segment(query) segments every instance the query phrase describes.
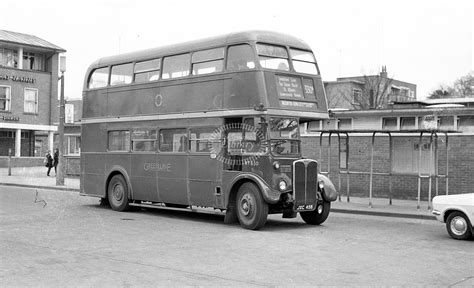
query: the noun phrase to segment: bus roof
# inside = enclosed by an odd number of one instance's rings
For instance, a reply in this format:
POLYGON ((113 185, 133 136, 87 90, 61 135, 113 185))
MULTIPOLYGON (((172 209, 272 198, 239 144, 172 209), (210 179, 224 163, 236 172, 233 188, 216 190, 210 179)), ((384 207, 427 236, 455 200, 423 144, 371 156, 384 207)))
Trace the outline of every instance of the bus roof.
POLYGON ((292 36, 280 33, 268 31, 243 31, 207 38, 180 43, 144 50, 127 53, 111 56, 101 58, 92 63, 88 70, 96 68, 120 63, 124 63, 154 58, 163 56, 174 55, 208 48, 212 48, 236 43, 255 42, 263 42, 271 44, 278 44, 306 50, 311 50, 311 48, 303 41, 292 36))

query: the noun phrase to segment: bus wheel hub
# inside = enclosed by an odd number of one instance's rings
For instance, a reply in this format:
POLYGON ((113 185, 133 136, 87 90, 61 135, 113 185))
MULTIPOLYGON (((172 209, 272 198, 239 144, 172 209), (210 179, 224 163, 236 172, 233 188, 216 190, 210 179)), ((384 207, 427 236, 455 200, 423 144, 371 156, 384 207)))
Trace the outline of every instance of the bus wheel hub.
POLYGON ((250 213, 251 215, 252 207, 252 199, 247 195, 246 195, 242 198, 241 203, 241 207, 242 213, 246 216, 248 216, 250 213))
POLYGON ((116 200, 119 201, 122 199, 123 194, 123 190, 121 185, 116 185, 113 190, 113 195, 116 200))

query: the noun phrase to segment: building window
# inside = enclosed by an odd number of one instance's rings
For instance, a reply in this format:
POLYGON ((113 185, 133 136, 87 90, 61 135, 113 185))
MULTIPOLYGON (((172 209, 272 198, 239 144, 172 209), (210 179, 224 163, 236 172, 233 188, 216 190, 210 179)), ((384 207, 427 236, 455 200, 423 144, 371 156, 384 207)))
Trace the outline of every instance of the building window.
POLYGON ((467 116, 458 116, 458 130, 464 132, 474 132, 474 116, 470 115, 469 116, 465 115, 467 116))
POLYGON ((30 132, 28 131, 24 131, 26 132, 21 132, 21 139, 29 139, 30 137, 30 132))
POLYGON ((139 82, 138 83, 142 82, 155 81, 159 79, 159 77, 161 66, 161 59, 154 59, 149 61, 137 62, 135 65, 135 71, 134 69, 135 77, 135 82, 139 82))
POLYGON ((5 66, 9 67, 18 68, 18 54, 17 50, 10 49, 6 48, 0 48, 0 66, 5 66))
POLYGON ((77 135, 70 135, 72 136, 68 136, 68 144, 66 154, 69 155, 78 155, 80 154, 81 144, 81 137, 77 135))
POLYGON ((353 88, 352 100, 352 104, 358 104, 363 102, 362 99, 362 90, 357 88, 353 88))
POLYGON ((346 137, 340 137, 339 140, 340 141, 339 146, 339 163, 340 169, 347 169, 348 157, 347 151, 348 145, 348 138, 346 137))
POLYGON ((192 74, 195 75, 214 73, 223 71, 224 60, 224 48, 214 48, 216 49, 211 49, 203 51, 199 51, 192 54, 192 74))
POLYGON ((454 116, 439 116, 438 119, 438 125, 439 129, 444 130, 454 130, 454 116))
POLYGON ((92 73, 89 79, 88 85, 88 89, 99 88, 107 86, 109 69, 108 67, 102 67, 104 68, 95 69, 92 73))
POLYGON ((45 70, 44 59, 44 55, 36 53, 28 52, 24 52, 23 55, 23 69, 28 70, 32 70, 43 71, 45 70))
POLYGON ((124 130, 120 131, 109 131, 108 134, 108 150, 111 151, 130 151, 130 132, 127 130, 124 130))
POLYGON ((400 117, 400 130, 413 130, 417 129, 416 124, 416 118, 414 117, 400 117))
POLYGON ((112 66, 111 72, 110 83, 111 86, 129 84, 132 82, 132 78, 133 64, 131 63, 127 63, 129 64, 124 64, 120 65, 112 66))
POLYGON ((418 117, 418 126, 420 129, 433 130, 438 129, 438 125, 439 125, 438 121, 435 115, 425 115, 421 117, 418 117))
POLYGON ((157 131, 154 129, 137 129, 132 131, 132 151, 156 151, 157 131))
POLYGON ((11 87, 7 86, 0 86, 0 111, 10 111, 11 109, 11 87))
POLYGON ((318 120, 314 121, 308 122, 307 131, 310 132, 318 132, 322 130, 322 125, 324 120, 318 120))
POLYGON ((382 129, 385 130, 397 130, 398 125, 397 124, 397 117, 384 117, 386 118, 382 118, 382 129))
POLYGON ((15 132, 13 131, 4 130, 0 130, 0 138, 15 138, 15 132))
POLYGON ((163 73, 162 78, 164 79, 177 78, 184 77, 189 75, 190 67, 190 53, 174 56, 164 58, 163 67, 163 73))
POLYGON ((350 118, 344 118, 342 119, 338 119, 338 129, 343 130, 348 130, 352 129, 352 119, 350 118))
POLYGON ((25 88, 24 93, 24 113, 38 114, 38 89, 29 88, 25 88))
POLYGON ((160 137, 159 150, 162 152, 187 152, 188 139, 186 129, 165 129, 160 131, 160 137))

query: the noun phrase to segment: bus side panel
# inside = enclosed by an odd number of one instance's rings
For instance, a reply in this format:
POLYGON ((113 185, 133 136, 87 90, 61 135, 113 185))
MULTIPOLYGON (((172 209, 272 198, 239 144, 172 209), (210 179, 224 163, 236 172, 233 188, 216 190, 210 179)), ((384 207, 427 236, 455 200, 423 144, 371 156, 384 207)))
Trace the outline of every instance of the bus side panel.
POLYGON ((157 169, 158 181, 159 200, 165 203, 180 204, 188 204, 187 181, 187 154, 168 154, 162 153, 157 155, 157 162, 159 165, 157 169))
POLYGON ((131 115, 140 115, 156 113, 161 105, 160 92, 158 87, 145 89, 138 89, 139 87, 131 86, 133 87, 118 87, 110 88, 108 94, 108 110, 107 114, 110 116, 131 115))
POLYGON ((202 80, 191 83, 184 83, 174 82, 173 84, 165 85, 161 87, 162 102, 159 111, 165 113, 188 112, 205 111, 221 109, 223 104, 222 101, 223 87, 222 80, 218 79, 209 79, 207 80, 202 80))
POLYGON ((105 197, 106 193, 105 188, 105 177, 104 173, 105 165, 105 155, 101 153, 93 153, 81 152, 81 193, 89 195, 93 195, 103 197, 105 197))
POLYGON ((263 85, 264 81, 262 72, 248 72, 244 73, 239 73, 231 74, 233 78, 224 80, 224 106, 226 109, 239 108, 245 108, 254 107, 262 104, 267 107, 268 105, 265 94, 265 88, 263 85))
POLYGON ((157 185, 156 172, 159 167, 156 163, 156 153, 152 152, 153 153, 131 153, 131 167, 130 174, 131 184, 133 188, 133 199, 146 201, 159 202, 158 196, 157 185))
POLYGON ((220 179, 222 168, 222 162, 215 159, 211 159, 209 154, 202 155, 189 155, 189 184, 191 204, 196 206, 213 207, 220 207, 224 204, 221 195, 216 195, 216 186, 220 186, 220 179))
POLYGON ((326 95, 321 77, 315 77, 313 79, 315 91, 317 103, 318 103, 318 111, 320 112, 327 113, 327 108, 328 110, 327 104, 327 100, 326 95))
POLYGON ((93 90, 89 91, 83 95, 83 118, 96 117, 106 116, 107 102, 107 94, 106 89, 100 89, 98 90, 93 90))
POLYGON ((81 193, 89 195, 93 195, 105 197, 105 153, 107 137, 106 134, 106 124, 82 124, 81 129, 82 139, 87 139, 87 141, 82 141, 81 154, 81 193))

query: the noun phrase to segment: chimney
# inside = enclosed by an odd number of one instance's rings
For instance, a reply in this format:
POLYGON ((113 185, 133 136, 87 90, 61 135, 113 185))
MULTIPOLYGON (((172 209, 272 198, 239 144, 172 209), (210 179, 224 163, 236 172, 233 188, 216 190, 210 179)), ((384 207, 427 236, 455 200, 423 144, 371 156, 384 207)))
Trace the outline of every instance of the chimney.
POLYGON ((383 78, 387 78, 388 76, 386 68, 386 66, 382 66, 382 72, 380 72, 380 76, 383 78))

